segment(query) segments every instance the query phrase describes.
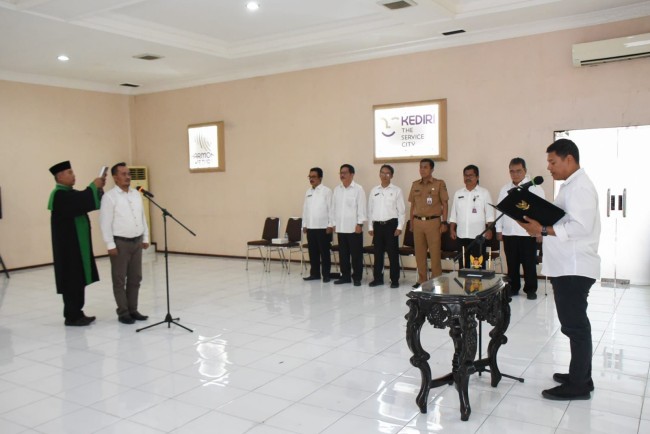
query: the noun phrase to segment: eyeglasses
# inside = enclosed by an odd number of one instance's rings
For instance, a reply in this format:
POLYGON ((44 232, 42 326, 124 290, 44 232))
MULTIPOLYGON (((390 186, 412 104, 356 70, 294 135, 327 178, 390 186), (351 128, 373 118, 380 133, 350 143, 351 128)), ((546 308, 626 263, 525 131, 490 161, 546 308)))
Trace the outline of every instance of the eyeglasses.
POLYGON ((319 179, 319 177, 317 176, 308 176, 308 179, 319 179))
POLYGON ((389 172, 380 172, 380 176, 390 176, 393 175, 389 172))

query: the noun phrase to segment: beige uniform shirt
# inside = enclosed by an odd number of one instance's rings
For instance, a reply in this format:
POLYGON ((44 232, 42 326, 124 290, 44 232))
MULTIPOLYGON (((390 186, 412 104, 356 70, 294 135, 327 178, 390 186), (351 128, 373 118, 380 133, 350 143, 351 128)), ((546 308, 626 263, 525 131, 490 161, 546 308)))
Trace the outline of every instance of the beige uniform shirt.
POLYGON ((409 195, 408 201, 412 204, 414 216, 422 217, 441 216, 443 211, 442 206, 442 202, 449 200, 446 184, 443 180, 434 178, 431 180, 418 180, 413 183, 409 195))

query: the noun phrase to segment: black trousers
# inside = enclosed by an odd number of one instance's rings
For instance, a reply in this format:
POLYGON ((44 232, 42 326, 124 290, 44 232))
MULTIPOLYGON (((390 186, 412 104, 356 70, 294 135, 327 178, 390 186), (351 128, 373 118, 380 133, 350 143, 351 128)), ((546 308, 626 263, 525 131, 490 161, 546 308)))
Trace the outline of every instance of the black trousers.
POLYGON ((375 281, 383 281, 384 265, 384 256, 387 252, 390 266, 390 281, 398 284, 400 271, 398 250, 399 246, 399 237, 394 235, 398 223, 398 219, 391 219, 382 224, 379 222, 373 222, 373 227, 374 263, 373 276, 375 281))
POLYGON ((470 250, 469 245, 475 240, 472 238, 457 238, 459 244, 462 250, 464 246, 465 256, 463 259, 464 263, 460 264, 460 268, 473 268, 471 265, 470 255, 474 256, 475 258, 481 256, 483 257, 483 262, 481 266, 482 269, 486 269, 487 261, 487 242, 485 241, 481 243, 475 243, 470 250))
POLYGON ((363 233, 337 233, 339 248, 341 276, 341 279, 351 279, 355 281, 360 281, 362 277, 363 263, 363 233))
POLYGON ((510 282, 511 289, 513 293, 517 293, 521 288, 521 283, 520 264, 522 265, 524 273, 524 292, 529 293, 536 293, 537 289, 537 272, 536 268, 537 262, 537 246, 536 239, 532 237, 522 236, 503 236, 504 250, 506 256, 507 272, 510 282))
POLYGON ((63 314, 65 319, 74 321, 80 318, 84 315, 82 308, 83 309, 85 302, 85 285, 72 288, 66 288, 62 295, 64 306, 63 314))
POLYGON ((593 349, 592 345, 591 328, 587 313, 589 291, 596 279, 579 276, 561 276, 550 278, 554 293, 556 309, 561 326, 561 332, 570 339, 571 358, 569 370, 570 384, 580 387, 586 385, 591 379, 593 349))
POLYGON ((308 249, 310 261, 310 276, 328 278, 330 277, 331 263, 330 249, 331 245, 332 235, 326 233, 326 229, 307 229, 307 235, 308 249), (322 275, 321 272, 321 266, 322 268, 322 275))

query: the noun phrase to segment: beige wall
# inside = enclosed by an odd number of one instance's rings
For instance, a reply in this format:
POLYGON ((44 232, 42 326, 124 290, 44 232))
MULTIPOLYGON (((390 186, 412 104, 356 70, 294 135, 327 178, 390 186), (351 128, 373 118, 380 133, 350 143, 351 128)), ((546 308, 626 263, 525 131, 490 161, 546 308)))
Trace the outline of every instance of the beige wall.
MULTIPOLYGON (((81 186, 94 177, 98 166, 121 160, 150 167, 150 187, 159 203, 198 234, 194 238, 170 220, 168 227, 170 250, 244 256, 245 241, 259 237, 264 216, 279 215, 285 225, 288 216, 300 215, 309 167, 317 165, 325 170, 325 185, 336 186, 339 165, 347 161, 357 168, 356 180, 368 190, 378 182, 378 165, 373 164, 372 105, 442 98, 448 98, 449 161, 437 163, 434 175, 446 180, 451 191, 461 187, 461 169, 472 162, 481 168, 481 183, 496 196, 501 185, 508 180, 507 161, 517 155, 529 161, 529 174, 545 176, 548 197, 552 189, 545 167, 545 148, 552 140, 553 130, 650 124, 650 84, 650 58, 586 68, 573 68, 571 61, 571 44, 649 32, 650 17, 626 22, 310 70, 132 97, 0 82, 0 172, 4 218, 0 222, 0 253, 11 268, 51 261, 49 219, 45 204, 53 182, 46 169, 54 162, 71 157, 81 186), (225 121, 227 172, 188 173, 186 125, 221 120, 225 121)), ((396 163, 395 183, 406 190, 418 174, 416 163, 396 163)), ((153 240, 162 243, 161 213, 152 209, 153 240)), ((104 253, 95 224, 95 253, 104 253)))
MULTIPOLYGON (((0 253, 9 269, 51 262, 50 214, 46 207, 54 182, 48 170, 51 165, 67 159, 71 160, 77 179, 76 188, 82 189, 97 175, 100 166, 121 160, 130 160, 130 146, 129 97, 116 95, 0 81, 0 187, 2 191, 2 205, 3 217, 0 221, 0 253)), ((92 216, 94 250, 96 254, 104 254, 105 250, 98 230, 97 217, 94 212, 92 216)))
MULTIPOLYGON (((466 164, 475 163, 481 168, 481 183, 495 195, 508 178, 507 163, 514 156, 524 157, 529 163, 529 174, 546 176, 546 193, 550 196, 552 182, 545 169, 545 148, 552 140, 553 130, 643 124, 650 124, 649 96, 650 59, 645 59, 586 68, 573 68, 571 61, 571 44, 646 32, 650 26, 650 17, 629 22, 582 29, 271 76, 135 97, 133 116, 137 158, 150 166, 151 188, 157 199, 198 234, 195 239, 173 223, 169 228, 170 250, 243 256, 245 241, 259 237, 264 216, 279 215, 284 225, 288 217, 301 214, 303 195, 308 185, 306 177, 309 167, 317 165, 325 170, 324 184, 335 187, 340 163, 351 163, 358 169, 356 179, 367 191, 378 182, 378 165, 373 164, 372 105, 447 97, 449 150, 448 161, 438 163, 434 175, 446 179, 451 192, 462 186, 461 170, 466 164), (188 124, 225 120, 227 172, 191 174, 187 168, 186 128, 188 124)), ((405 190, 418 175, 417 163, 397 163, 395 182, 405 190)), ((154 239, 161 240, 160 216, 153 215, 154 239)))

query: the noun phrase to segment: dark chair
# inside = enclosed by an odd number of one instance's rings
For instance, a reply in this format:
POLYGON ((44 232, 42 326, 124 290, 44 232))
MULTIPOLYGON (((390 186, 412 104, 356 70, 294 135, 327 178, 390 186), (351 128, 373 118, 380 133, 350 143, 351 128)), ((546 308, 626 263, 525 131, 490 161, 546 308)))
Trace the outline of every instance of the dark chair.
POLYGON ((338 243, 338 239, 336 245, 334 242, 334 233, 332 236, 332 243, 330 249, 332 257, 332 265, 336 265, 337 274, 338 273, 340 273, 340 268, 338 258, 340 249, 338 243))
POLYGON ((498 240, 496 234, 494 227, 491 227, 490 230, 492 235, 492 239, 487 241, 487 254, 488 258, 494 265, 494 269, 496 272, 496 262, 498 259, 500 266, 500 271, 503 275, 503 260, 501 256, 501 241, 498 240))
POLYGON ((280 243, 272 243, 267 246, 267 254, 269 262, 273 251, 277 251, 283 267, 286 267, 288 274, 290 274, 290 265, 292 252, 298 250, 302 255, 302 219, 297 217, 291 217, 287 222, 286 230, 287 238, 280 243), (286 251, 290 254, 287 260, 286 251))
POLYGON ((301 245, 302 246, 301 253, 301 274, 307 271, 307 262, 305 258, 305 253, 309 253, 308 247, 308 243, 306 242, 301 245))
POLYGON ((266 260, 262 248, 266 249, 271 243, 274 238, 278 238, 280 219, 277 217, 267 217, 264 224, 262 239, 247 242, 246 261, 246 269, 248 269, 249 251, 252 249, 258 249, 265 269, 267 268, 266 260))
POLYGON ((366 267, 366 274, 368 273, 367 268, 368 267, 373 267, 374 255, 374 245, 372 244, 363 247, 364 261, 363 259, 364 267, 365 269, 366 267), (366 261, 366 255, 368 259, 367 263, 366 261))
POLYGON ((455 270, 456 263, 461 252, 460 246, 457 240, 453 240, 450 234, 451 230, 447 230, 447 231, 441 234, 441 260, 447 260, 452 261, 452 269, 455 270))
POLYGON ((402 269, 403 276, 405 279, 405 271, 402 258, 404 256, 415 256, 414 242, 414 238, 413 233, 411 230, 411 222, 412 221, 408 220, 405 227, 403 239, 402 246, 398 248, 401 269, 402 269))
MULTIPOLYGON (((536 253, 537 251, 536 259, 537 265, 542 265, 543 261, 543 245, 542 241, 538 241, 540 242, 537 242, 537 248, 536 253)), ((544 282, 545 292, 546 297, 547 295, 547 287, 548 277, 544 275, 545 283, 544 282)))

